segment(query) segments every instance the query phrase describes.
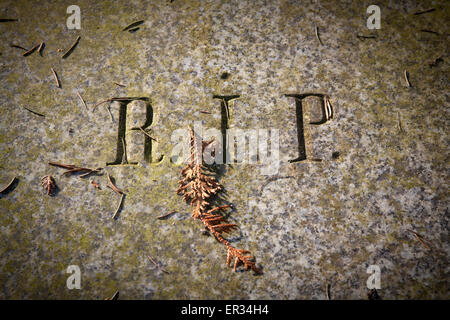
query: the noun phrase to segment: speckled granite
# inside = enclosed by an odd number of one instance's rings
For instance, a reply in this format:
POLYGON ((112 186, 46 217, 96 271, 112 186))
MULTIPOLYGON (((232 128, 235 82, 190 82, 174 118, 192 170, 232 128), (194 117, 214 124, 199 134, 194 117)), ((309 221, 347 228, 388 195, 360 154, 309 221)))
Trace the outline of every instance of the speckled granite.
MULTIPOLYGON (((0 195, 0 299, 104 299, 119 290, 121 299, 325 299, 326 284, 330 284, 331 299, 367 299, 367 266, 375 264, 381 267, 381 295, 382 299, 449 298, 448 178, 448 39, 449 3, 445 1, 377 1, 381 9, 381 30, 366 29, 366 9, 373 1, 163 1, 76 1, 81 9, 81 30, 66 29, 66 9, 73 1, 1 1, 0 18, 19 18, 19 22, 0 23, 0 186, 16 175, 20 181, 10 193, 0 195), (237 247, 251 249, 265 275, 256 277, 250 272, 234 272, 225 266, 225 249, 211 237, 202 235, 202 225, 190 218, 190 208, 175 194, 180 168, 169 161, 172 131, 202 119, 204 127, 221 128, 220 101, 212 96, 240 94, 240 98, 230 103, 230 128, 279 128, 281 164, 276 176, 262 176, 259 165, 226 165, 219 178, 235 208, 229 217, 241 227, 231 238, 237 247), (110 104, 112 120, 104 103, 91 112, 94 103, 116 96, 149 97, 154 116, 148 132, 158 141, 152 144, 151 163, 139 160, 138 166, 105 166, 116 159, 120 103, 110 104), (309 158, 319 158, 323 161, 287 162, 298 156, 295 100, 284 95, 317 92, 329 95, 335 114, 331 121, 315 127, 307 124, 315 112, 304 107, 306 152, 309 158), (127 194, 117 221, 111 219, 120 198, 108 188, 106 174, 83 179, 76 176, 61 176, 64 170, 49 166, 48 161, 104 168, 127 194), (68 265, 81 266, 81 290, 69 290, 66 285, 68 265), (54 176, 59 189, 54 198, 44 194, 39 178, 47 174, 54 176), (44 40, 46 44, 42 58, 37 52, 24 58, 20 49, 10 47, 11 43, 30 48, 44 40), (142 18, 146 22, 134 33, 120 31, 126 26, 142 18), (80 34, 81 40, 68 59, 60 59, 63 53, 80 34), (430 242, 431 250, 422 245, 408 229, 414 230, 430 242), (146 257, 150 253, 170 274, 156 268, 146 257), (58 73, 63 88, 56 88, 50 67, 58 73), (178 212, 164 221, 155 218, 173 210, 178 212), (436 7, 434 12, 414 16, 415 11, 436 7), (377 35, 377 39, 357 39, 356 34, 377 35), (412 87, 407 87, 402 74, 407 69, 412 87), (45 119, 26 111, 23 107, 45 114, 45 119), (81 104, 77 92, 87 101, 89 112, 81 104), (322 46, 315 36, 314 25, 318 25, 322 46), (432 68, 428 64, 441 55, 443 59, 432 68), (98 191, 90 184, 91 178, 102 186, 98 191), (423 29, 438 31, 440 35, 419 31, 423 29)), ((144 143, 136 140, 135 150, 144 143)))

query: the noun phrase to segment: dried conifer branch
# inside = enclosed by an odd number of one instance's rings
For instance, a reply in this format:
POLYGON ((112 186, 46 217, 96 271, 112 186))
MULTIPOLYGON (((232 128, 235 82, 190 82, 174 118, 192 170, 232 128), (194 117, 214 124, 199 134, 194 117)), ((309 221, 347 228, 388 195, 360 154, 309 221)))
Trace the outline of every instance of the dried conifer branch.
POLYGON ((228 223, 223 215, 216 213, 231 207, 231 205, 224 205, 211 208, 210 199, 221 191, 223 187, 220 184, 216 179, 203 173, 204 168, 203 163, 200 159, 204 149, 213 141, 199 143, 194 131, 190 129, 191 138, 190 143, 191 148, 188 166, 182 169, 181 173, 183 177, 179 182, 179 187, 176 194, 183 195, 184 200, 193 207, 192 217, 197 220, 201 220, 207 230, 221 243, 227 248, 227 258, 226 263, 228 267, 233 261, 233 269, 235 272, 240 264, 244 265, 245 270, 251 269, 257 273, 262 275, 262 271, 256 265, 253 258, 248 250, 237 249, 232 246, 230 242, 223 237, 223 234, 231 232, 237 228, 237 224, 228 223))

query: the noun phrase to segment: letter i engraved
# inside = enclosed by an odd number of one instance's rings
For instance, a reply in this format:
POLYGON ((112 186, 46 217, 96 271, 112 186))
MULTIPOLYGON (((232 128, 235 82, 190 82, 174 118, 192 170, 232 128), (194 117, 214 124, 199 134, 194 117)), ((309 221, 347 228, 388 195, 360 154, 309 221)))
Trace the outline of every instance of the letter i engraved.
MULTIPOLYGON (((296 106, 297 133, 298 149, 298 157, 294 159, 290 159, 289 162, 297 162, 307 160, 307 156, 305 140, 303 109, 304 103, 306 102, 305 98, 310 97, 315 97, 310 102, 308 98, 308 103, 311 103, 311 107, 319 106, 321 113, 321 118, 316 121, 309 122, 309 124, 314 125, 318 125, 323 124, 329 121, 333 118, 333 109, 329 99, 329 96, 325 94, 315 93, 305 93, 303 94, 286 94, 285 97, 291 97, 295 98, 296 106)), ((321 159, 314 159, 317 160, 321 159)))
POLYGON ((233 100, 238 99, 241 95, 214 95, 212 99, 220 99, 221 101, 220 106, 221 104, 221 123, 222 143, 222 147, 223 163, 227 163, 227 160, 231 158, 227 150, 227 129, 229 129, 230 113, 229 102, 233 100))

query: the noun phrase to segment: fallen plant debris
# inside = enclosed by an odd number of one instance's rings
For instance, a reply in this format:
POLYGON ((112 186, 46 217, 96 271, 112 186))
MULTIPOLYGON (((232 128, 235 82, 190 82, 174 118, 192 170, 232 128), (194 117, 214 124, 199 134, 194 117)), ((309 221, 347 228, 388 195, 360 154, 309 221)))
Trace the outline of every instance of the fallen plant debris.
POLYGON ((125 196, 126 195, 122 193, 119 204, 118 205, 113 215, 113 219, 117 219, 119 213, 123 202, 123 200, 125 196))
POLYGON ((174 214, 175 212, 176 214, 176 211, 172 211, 168 213, 160 216, 158 217, 157 218, 157 219, 162 220, 174 214))
POLYGON ((42 54, 42 52, 45 47, 45 42, 41 42, 41 43, 38 49, 38 53, 42 56, 40 57, 44 56, 42 54))
POLYGON ((156 262, 150 254, 147 255, 149 256, 147 256, 150 261, 159 269, 163 272, 167 274, 169 274, 169 272, 167 271, 156 262))
POLYGON ((77 94, 79 98, 84 106, 87 111, 88 109, 87 105, 86 103, 82 96, 81 96, 79 92, 77 92, 77 94))
POLYGON ((122 87, 126 87, 126 86, 122 84, 117 82, 112 82, 116 85, 122 87))
POLYGON ((10 47, 15 48, 21 49, 22 50, 27 51, 29 50, 19 45, 11 44, 10 43, 10 47))
POLYGON ((375 39, 376 37, 376 35, 369 35, 357 34, 357 38, 361 40, 368 39, 375 39))
POLYGON ((61 85, 57 75, 54 69, 51 66, 51 70, 57 86, 59 88, 61 88, 61 85))
POLYGON ((108 172, 107 175, 107 176, 109 184, 108 187, 112 189, 115 192, 120 195, 124 194, 123 193, 123 191, 116 187, 114 183, 113 184, 112 180, 108 172))
POLYGON ((100 189, 101 191, 100 185, 94 181, 92 179, 90 182, 96 189, 100 189))
POLYGON ((35 51, 40 47, 40 44, 36 45, 29 50, 24 53, 23 54, 24 57, 31 55, 35 51))
POLYGON ((182 169, 181 174, 183 177, 179 182, 179 187, 176 193, 183 195, 184 200, 193 207, 192 217, 197 220, 201 220, 208 231, 221 243, 227 248, 227 258, 226 263, 229 267, 234 258, 233 270, 236 271, 239 264, 242 263, 246 271, 250 268, 258 274, 262 274, 262 272, 256 265, 248 250, 237 249, 233 247, 229 241, 224 238, 222 234, 231 232, 237 228, 237 224, 228 223, 223 215, 216 213, 232 206, 230 205, 224 205, 211 208, 210 198, 220 192, 223 188, 214 177, 207 175, 203 172, 204 167, 203 162, 200 157, 206 147, 214 141, 212 140, 199 142, 194 132, 190 127, 190 142, 191 150, 190 161, 188 165, 182 169))
POLYGON ((119 291, 116 291, 112 297, 104 299, 107 300, 118 300, 119 296, 119 291))
POLYGON ((103 168, 98 168, 94 169, 82 167, 77 167, 74 165, 69 165, 52 162, 48 162, 50 165, 66 169, 68 170, 62 174, 67 175, 82 172, 86 172, 82 174, 79 176, 82 178, 87 176, 91 174, 100 172, 103 168))
POLYGON ((406 83, 408 87, 411 87, 411 84, 409 80, 409 74, 407 70, 404 70, 404 78, 406 83))
POLYGON ((315 26, 315 34, 317 39, 322 46, 323 46, 323 44, 319 34, 319 30, 317 26, 315 26))
POLYGON ((431 8, 429 9, 415 12, 413 15, 419 15, 435 11, 437 9, 433 8, 431 8))
POLYGON ((54 179, 54 178, 49 175, 47 175, 41 178, 41 185, 46 191, 48 196, 49 195, 53 195, 56 185, 54 179))
POLYGON ((122 31, 126 31, 134 28, 142 24, 143 22, 144 24, 144 20, 141 20, 137 21, 133 23, 132 23, 123 29, 122 31))
POLYGON ((408 229, 406 230, 414 234, 415 238, 427 249, 431 251, 431 247, 427 244, 429 242, 427 241, 421 236, 416 232, 412 230, 408 229))
POLYGON ((157 142, 157 140, 151 136, 141 127, 139 127, 140 130, 151 139, 157 142))
POLYGON ((0 190, 0 193, 4 193, 8 191, 9 188, 13 185, 17 178, 18 177, 14 177, 7 185, 0 190))
POLYGON ((45 115, 32 110, 24 106, 23 107, 23 108, 32 113, 39 116, 44 117, 45 117, 45 115))
POLYGON ((79 35, 74 42, 68 50, 63 54, 62 59, 64 59, 68 57, 73 51, 78 44, 81 38, 80 37, 79 35))
POLYGON ((139 30, 140 28, 141 27, 136 27, 128 30, 129 33, 133 33, 139 30))

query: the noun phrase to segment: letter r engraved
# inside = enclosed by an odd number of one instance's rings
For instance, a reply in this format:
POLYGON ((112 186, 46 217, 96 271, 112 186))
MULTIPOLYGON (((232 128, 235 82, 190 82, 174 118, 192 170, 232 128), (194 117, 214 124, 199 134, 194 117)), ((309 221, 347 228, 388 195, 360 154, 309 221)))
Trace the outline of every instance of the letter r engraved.
MULTIPOLYGON (((148 98, 143 98, 124 98, 119 100, 120 104, 118 134, 116 154, 116 159, 112 162, 106 164, 109 165, 135 165, 142 161, 153 163, 152 154, 154 136, 147 131, 153 122, 153 110, 148 98)), ((154 162, 160 162, 164 156, 162 156, 154 162)))

